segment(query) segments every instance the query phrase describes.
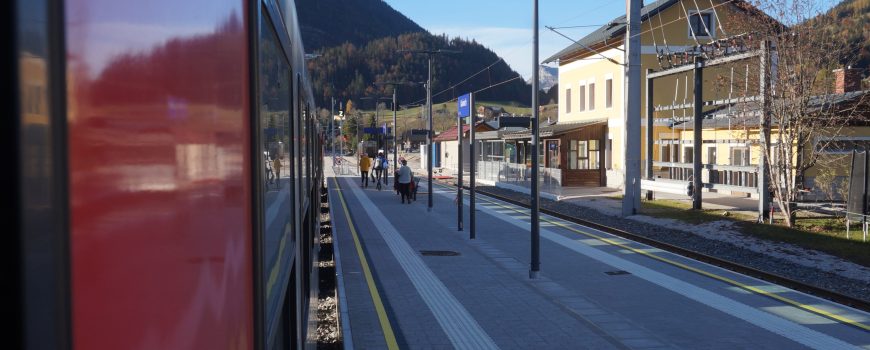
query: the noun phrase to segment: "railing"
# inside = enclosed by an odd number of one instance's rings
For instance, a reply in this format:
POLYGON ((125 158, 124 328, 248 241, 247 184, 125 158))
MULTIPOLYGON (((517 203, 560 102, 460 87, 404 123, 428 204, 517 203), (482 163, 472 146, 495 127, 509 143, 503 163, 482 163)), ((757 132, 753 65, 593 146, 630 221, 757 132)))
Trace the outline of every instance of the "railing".
MULTIPOLYGON (((498 183, 498 182, 530 187, 531 185, 531 168, 523 164, 512 163, 501 160, 492 160, 488 161, 477 161, 477 179, 498 183)), ((542 187, 561 187, 561 169, 553 168, 540 167, 540 177, 542 187)))
MULTIPOLYGON (((758 176, 757 165, 738 166, 734 165, 702 164, 702 169, 701 178, 704 183, 706 188, 742 192, 756 193, 758 176)), ((660 170, 653 172, 658 176, 665 179, 684 181, 689 181, 693 176, 693 163, 653 162, 654 169, 657 168, 660 170)))

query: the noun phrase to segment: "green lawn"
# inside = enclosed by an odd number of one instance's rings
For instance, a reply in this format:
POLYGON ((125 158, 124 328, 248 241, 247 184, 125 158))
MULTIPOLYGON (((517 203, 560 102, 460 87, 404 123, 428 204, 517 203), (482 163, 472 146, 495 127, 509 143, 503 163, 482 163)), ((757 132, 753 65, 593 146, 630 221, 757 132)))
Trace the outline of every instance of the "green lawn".
POLYGON ((731 213, 726 217, 723 210, 705 210, 697 211, 690 209, 690 205, 681 202, 664 200, 657 200, 653 202, 643 201, 641 212, 646 215, 678 220, 694 225, 719 220, 730 220, 738 222, 741 231, 745 234, 768 240, 789 243, 797 246, 829 253, 859 264, 870 267, 870 243, 862 242, 861 230, 860 225, 853 225, 850 239, 846 239, 845 219, 837 218, 799 218, 794 228, 789 228, 775 221, 773 225, 755 223, 756 217, 731 213))

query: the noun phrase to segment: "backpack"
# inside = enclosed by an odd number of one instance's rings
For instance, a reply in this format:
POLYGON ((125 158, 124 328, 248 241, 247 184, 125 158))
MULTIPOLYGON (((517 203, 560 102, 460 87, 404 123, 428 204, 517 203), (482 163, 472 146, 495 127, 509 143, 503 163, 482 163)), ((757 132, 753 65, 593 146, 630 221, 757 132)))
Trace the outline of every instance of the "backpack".
POLYGON ((389 161, 385 158, 384 157, 382 164, 382 168, 384 169, 388 169, 389 167, 389 161))

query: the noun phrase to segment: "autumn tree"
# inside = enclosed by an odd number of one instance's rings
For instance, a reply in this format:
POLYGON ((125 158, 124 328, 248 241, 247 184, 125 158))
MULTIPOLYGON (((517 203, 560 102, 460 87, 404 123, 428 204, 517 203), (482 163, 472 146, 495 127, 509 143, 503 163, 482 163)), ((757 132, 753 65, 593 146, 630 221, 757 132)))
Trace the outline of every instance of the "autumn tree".
POLYGON ((838 147, 836 139, 848 128, 864 119, 864 93, 845 94, 835 91, 835 75, 830 72, 849 65, 857 58, 845 42, 833 40, 829 30, 836 19, 823 13, 817 0, 758 0, 754 6, 769 15, 752 16, 747 24, 759 39, 770 41, 771 53, 769 62, 770 86, 766 98, 769 102, 768 108, 759 107, 771 129, 769 141, 761 144, 762 155, 766 160, 773 200, 783 214, 787 225, 793 226, 798 209, 796 205, 805 191, 805 172, 814 167, 825 167, 823 153, 833 147, 838 147))

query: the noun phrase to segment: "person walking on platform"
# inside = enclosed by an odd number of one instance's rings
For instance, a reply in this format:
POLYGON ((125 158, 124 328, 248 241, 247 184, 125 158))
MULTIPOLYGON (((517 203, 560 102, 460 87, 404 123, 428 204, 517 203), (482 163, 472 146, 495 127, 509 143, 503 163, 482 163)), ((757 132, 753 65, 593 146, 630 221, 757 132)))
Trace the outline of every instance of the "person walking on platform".
POLYGON ((384 174, 384 163, 386 159, 384 155, 383 150, 379 150, 377 155, 374 161, 373 167, 378 188, 380 190, 381 181, 384 174))
POLYGON ((367 188, 368 184, 368 176, 369 170, 371 166, 371 160, 366 153, 363 152, 359 161, 359 167, 361 178, 361 186, 367 188))
POLYGON ((280 160, 280 156, 276 156, 274 160, 272 165, 274 170, 277 188, 281 188, 280 181, 280 177, 281 169, 282 165, 280 160))
POLYGON ((401 162, 401 166, 397 172, 398 175, 396 180, 399 184, 399 190, 401 193, 401 202, 405 204, 406 198, 408 204, 411 204, 410 185, 413 178, 413 174, 411 170, 407 165, 407 161, 403 159, 401 162))

